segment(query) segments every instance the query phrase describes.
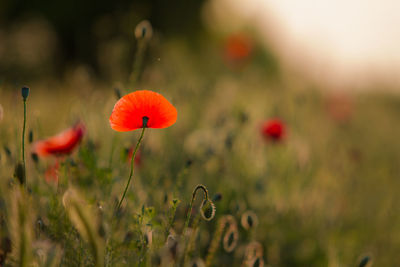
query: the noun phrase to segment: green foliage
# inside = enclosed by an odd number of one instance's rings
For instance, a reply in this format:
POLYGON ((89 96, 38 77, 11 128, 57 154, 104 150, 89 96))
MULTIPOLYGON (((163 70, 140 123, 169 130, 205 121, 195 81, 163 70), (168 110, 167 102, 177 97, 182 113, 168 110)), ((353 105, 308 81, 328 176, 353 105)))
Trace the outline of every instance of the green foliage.
MULTIPOLYGON (((72 82, 62 84, 62 96, 31 83, 27 126, 37 139, 45 138, 72 124, 78 118, 86 122, 87 132, 78 150, 61 159, 57 183, 45 180, 45 172, 57 159, 26 157, 27 189, 22 189, 12 173, 20 158, 20 132, 22 103, 5 90, 0 86, 0 99, 5 115, 0 125, 0 193, 0 265, 11 266, 21 262, 43 266, 165 266, 191 264, 214 266, 342 266, 354 266, 374 263, 378 266, 395 266, 398 258, 400 214, 396 211, 400 203, 399 187, 400 159, 400 126, 398 122, 400 99, 396 96, 368 93, 348 96, 352 102, 352 111, 347 120, 335 120, 327 106, 329 95, 297 83, 292 84, 278 69, 270 57, 261 57, 237 70, 227 67, 221 58, 219 50, 209 48, 193 51, 179 40, 173 40, 156 47, 161 60, 145 66, 136 88, 158 90, 178 108, 178 122, 168 129, 146 129, 132 182, 120 209, 116 209, 128 177, 130 168, 125 149, 134 146, 139 132, 115 133, 109 128, 108 121, 115 99, 112 86, 94 79, 86 81, 89 89, 79 91, 72 82), (273 117, 282 117, 288 128, 288 134, 282 142, 265 141, 259 130, 262 120, 273 117), (194 197, 198 183, 204 185, 205 198, 194 197), (78 193, 68 203, 64 197, 73 187, 78 193), (213 214, 215 204, 215 219, 207 221, 213 214), (359 257, 368 254, 368 261, 359 257)), ((27 153, 31 152, 33 144, 26 144, 27 153)))

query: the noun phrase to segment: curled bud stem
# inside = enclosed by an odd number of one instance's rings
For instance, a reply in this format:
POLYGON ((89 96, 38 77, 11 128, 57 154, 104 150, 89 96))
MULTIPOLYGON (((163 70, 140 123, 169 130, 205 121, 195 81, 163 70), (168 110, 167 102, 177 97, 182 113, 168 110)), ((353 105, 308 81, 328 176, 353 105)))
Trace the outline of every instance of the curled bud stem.
MULTIPOLYGON (((200 185, 197 185, 192 194, 192 198, 190 203, 188 212, 185 224, 184 231, 188 228, 191 216, 192 211, 193 203, 196 197, 197 193, 198 190, 202 190, 204 194, 204 199, 201 206, 200 210, 202 210, 201 208, 205 205, 204 201, 208 202, 212 205, 214 205, 212 201, 210 200, 208 196, 208 192, 207 188, 203 185, 199 184, 200 185)), ((213 213, 215 215, 215 205, 213 209, 214 210, 213 213)), ((214 216, 211 216, 211 217, 212 218, 207 220, 211 220, 214 216)))
POLYGON ((133 87, 134 85, 135 87, 135 83, 139 80, 142 68, 142 65, 146 51, 147 46, 152 36, 152 31, 153 33, 152 27, 149 21, 145 20, 144 20, 137 25, 134 32, 136 38, 138 42, 137 44, 137 48, 135 58, 133 64, 132 72, 130 76, 130 81, 133 87))

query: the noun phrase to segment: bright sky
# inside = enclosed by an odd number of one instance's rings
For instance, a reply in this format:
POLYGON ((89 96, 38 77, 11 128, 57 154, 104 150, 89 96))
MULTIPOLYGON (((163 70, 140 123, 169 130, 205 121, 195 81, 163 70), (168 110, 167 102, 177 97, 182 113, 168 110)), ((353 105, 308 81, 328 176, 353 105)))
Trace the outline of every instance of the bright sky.
POLYGON ((274 44, 276 49, 290 66, 301 67, 301 62, 307 62, 311 76, 326 78, 336 81, 338 86, 342 84, 351 86, 354 82, 358 84, 365 84, 379 80, 392 85, 400 86, 400 0, 213 0, 215 6, 219 6, 238 14, 247 22, 254 24, 266 38, 274 44), (325 70, 321 70, 321 66, 326 67, 325 70))

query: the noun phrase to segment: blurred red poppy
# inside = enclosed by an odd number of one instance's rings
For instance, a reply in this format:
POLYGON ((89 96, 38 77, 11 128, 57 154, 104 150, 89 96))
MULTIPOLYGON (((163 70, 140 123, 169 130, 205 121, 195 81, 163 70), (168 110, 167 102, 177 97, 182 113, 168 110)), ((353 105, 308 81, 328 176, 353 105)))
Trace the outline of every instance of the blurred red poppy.
MULTIPOLYGON (((137 166, 141 165, 142 159, 141 152, 142 151, 138 150, 135 156, 135 157, 134 161, 137 166)), ((134 149, 134 147, 132 147, 128 149, 127 154, 127 161, 130 162, 132 158, 134 149)))
POLYGON ((339 123, 345 123, 351 120, 352 117, 354 112, 353 102, 350 96, 347 95, 343 93, 337 93, 329 95, 326 99, 326 106, 329 116, 335 121, 339 123))
POLYGON ((122 132, 135 130, 141 128, 165 128, 175 124, 177 117, 177 111, 171 103, 160 94, 147 90, 139 90, 124 96, 120 99, 116 103, 109 119, 110 123, 112 129, 122 132))
POLYGON ((45 173, 45 178, 46 182, 50 183, 51 182, 56 182, 57 184, 59 177, 59 171, 60 165, 58 159, 55 164, 49 167, 48 168, 45 173))
POLYGON ((283 139, 285 137, 286 133, 286 127, 284 123, 279 119, 275 118, 275 119, 268 120, 263 123, 261 131, 262 131, 262 135, 267 139, 275 141, 279 141, 283 139))
POLYGON ((68 129, 55 136, 48 138, 44 140, 40 140, 34 143, 33 148, 33 153, 35 153, 39 156, 44 157, 52 155, 56 156, 67 155, 71 153, 77 146, 80 142, 85 132, 85 128, 82 123, 78 123, 73 127, 68 129))
POLYGON ((240 33, 236 33, 238 34, 233 34, 228 37, 226 41, 224 51, 225 49, 225 59, 226 59, 228 63, 233 64, 241 63, 248 59, 252 51, 252 43, 250 38, 244 34, 240 33))

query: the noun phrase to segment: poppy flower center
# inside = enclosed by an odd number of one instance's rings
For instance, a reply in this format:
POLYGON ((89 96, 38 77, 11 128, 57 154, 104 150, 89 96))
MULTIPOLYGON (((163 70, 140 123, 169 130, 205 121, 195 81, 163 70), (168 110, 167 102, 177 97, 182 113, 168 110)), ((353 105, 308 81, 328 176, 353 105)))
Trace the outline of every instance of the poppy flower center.
POLYGON ((147 128, 147 124, 149 120, 150 119, 146 116, 144 116, 142 117, 143 125, 142 127, 144 128, 147 128))

